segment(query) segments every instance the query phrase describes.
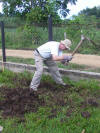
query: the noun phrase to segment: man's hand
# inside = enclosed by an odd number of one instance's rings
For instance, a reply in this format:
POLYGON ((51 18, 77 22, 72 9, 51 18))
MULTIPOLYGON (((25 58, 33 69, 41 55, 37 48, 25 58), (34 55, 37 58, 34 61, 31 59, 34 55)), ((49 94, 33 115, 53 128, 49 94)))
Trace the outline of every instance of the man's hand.
POLYGON ((62 64, 66 64, 64 63, 67 61, 63 60, 61 62, 62 64))
POLYGON ((69 62, 65 61, 67 60, 62 60, 61 63, 66 66, 67 66, 69 62))
POLYGON ((67 56, 65 55, 63 60, 66 62, 68 62, 72 60, 73 56, 67 56))
POLYGON ((60 62, 64 65, 68 65, 69 61, 71 61, 73 57, 74 56, 68 56, 64 55, 64 59, 60 62))

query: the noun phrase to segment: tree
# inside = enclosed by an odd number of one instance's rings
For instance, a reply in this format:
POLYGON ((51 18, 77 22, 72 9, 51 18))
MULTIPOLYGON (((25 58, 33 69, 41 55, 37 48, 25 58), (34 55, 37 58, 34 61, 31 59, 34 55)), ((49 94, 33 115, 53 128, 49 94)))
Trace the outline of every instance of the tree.
MULTIPOLYGON (((47 9, 48 7, 48 10, 46 10, 47 11, 49 10, 49 12, 52 10, 51 14, 52 12, 56 12, 56 14, 59 9, 60 13, 61 14, 65 17, 69 11, 69 9, 67 7, 68 3, 75 4, 77 0, 1 0, 3 3, 3 10, 5 14, 5 15, 10 16, 21 16, 25 17, 26 14, 32 10, 30 9, 34 9, 35 8, 36 10, 36 7, 40 7, 42 11, 45 11, 45 9, 45 8, 47 9)), ((46 13, 47 13, 47 12, 44 12, 46 13)))
POLYGON ((100 18, 100 6, 96 7, 90 8, 87 8, 85 9, 80 12, 79 15, 82 14, 86 15, 87 16, 93 16, 93 15, 100 18))
POLYGON ((90 23, 91 23, 95 24, 99 29, 100 27, 100 6, 97 7, 89 8, 83 10, 78 14, 80 15, 84 15, 86 19, 89 19, 90 23), (95 18, 95 19, 94 20, 94 18, 95 18))
POLYGON ((18 16, 25 17, 26 13, 30 11, 31 7, 29 1, 30 0, 2 0, 3 4, 3 11, 6 16, 18 16))
POLYGON ((46 5, 45 10, 43 10, 39 7, 36 7, 32 9, 29 13, 28 12, 26 16, 27 18, 27 23, 28 21, 31 25, 34 21, 34 23, 39 23, 40 25, 40 22, 42 26, 46 26, 44 25, 47 24, 48 16, 50 14, 52 14, 53 22, 53 24, 58 23, 62 22, 61 21, 60 17, 55 11, 54 13, 52 9, 51 9, 47 6, 46 5))

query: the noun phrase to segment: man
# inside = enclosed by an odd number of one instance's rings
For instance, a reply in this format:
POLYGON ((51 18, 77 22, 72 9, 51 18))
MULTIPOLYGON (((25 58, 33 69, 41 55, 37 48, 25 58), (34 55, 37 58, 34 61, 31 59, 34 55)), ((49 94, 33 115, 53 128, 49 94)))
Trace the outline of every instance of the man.
POLYGON ((36 68, 36 70, 31 82, 30 86, 30 90, 33 91, 37 91, 37 89, 40 83, 41 78, 43 71, 43 62, 47 66, 52 76, 56 83, 64 85, 66 85, 63 81, 59 72, 57 65, 55 61, 67 62, 71 61, 72 57, 73 56, 68 56, 65 54, 63 54, 63 51, 66 50, 70 50, 71 42, 69 39, 66 39, 60 42, 52 41, 51 41, 44 44, 37 48, 34 52, 34 56, 36 68))

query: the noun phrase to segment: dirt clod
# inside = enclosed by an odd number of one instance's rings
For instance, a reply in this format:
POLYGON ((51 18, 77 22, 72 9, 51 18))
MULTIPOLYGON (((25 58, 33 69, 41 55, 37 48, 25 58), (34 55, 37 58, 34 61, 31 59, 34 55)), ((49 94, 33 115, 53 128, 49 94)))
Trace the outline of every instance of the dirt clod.
POLYGON ((81 116, 85 118, 88 118, 92 115, 87 111, 83 111, 85 112, 81 112, 81 116))
POLYGON ((0 101, 0 109, 3 110, 3 115, 4 117, 9 116, 22 116, 26 113, 30 112, 34 112, 37 111, 38 107, 41 106, 45 105, 44 99, 43 98, 39 98, 39 95, 33 94, 35 93, 31 94, 30 93, 29 88, 25 89, 19 88, 15 88, 17 89, 12 88, 12 89, 9 90, 9 89, 4 92, 5 93, 4 96, 4 100, 0 101))
POLYGON ((98 105, 99 105, 95 99, 91 98, 87 100, 89 101, 88 102, 91 106, 98 107, 98 105))

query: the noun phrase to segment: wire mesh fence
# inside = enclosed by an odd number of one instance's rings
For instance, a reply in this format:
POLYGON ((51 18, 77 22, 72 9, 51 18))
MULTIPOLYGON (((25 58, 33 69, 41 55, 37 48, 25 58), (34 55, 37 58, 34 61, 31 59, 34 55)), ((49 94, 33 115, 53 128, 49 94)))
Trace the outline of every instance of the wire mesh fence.
MULTIPOLYGON (((48 41, 49 37, 48 27, 48 23, 47 22, 43 22, 39 24, 34 23, 30 25, 25 22, 26 21, 22 22, 16 19, 15 20, 15 25, 11 22, 8 21, 10 20, 4 21, 5 29, 5 44, 6 50, 9 49, 26 50, 31 50, 31 57, 27 58, 26 59, 21 56, 20 57, 20 53, 16 54, 16 56, 9 56, 9 54, 7 54, 7 61, 12 61, 22 63, 30 64, 34 64, 32 52, 34 48, 36 48, 44 43, 48 41), (19 22, 16 22, 17 21, 19 22)), ((95 22, 83 23, 80 24, 76 22, 77 23, 71 23, 65 22, 61 24, 53 23, 52 28, 52 32, 53 40, 55 41, 59 41, 64 39, 66 34, 67 39, 68 38, 71 39, 72 43, 71 52, 74 50, 81 38, 81 34, 83 34, 87 37, 91 39, 94 43, 94 44, 87 40, 84 43, 77 52, 83 54, 96 54, 100 55, 100 31, 99 22, 100 22, 99 20, 95 22)), ((70 63, 68 66, 64 66, 60 64, 58 64, 59 66, 67 69, 74 69, 100 72, 99 68, 95 68, 95 70, 92 66, 92 68, 87 65, 74 63, 70 63)), ((0 46, 2 49, 1 41, 1 37, 0 38, 0 46)), ((28 51, 26 51, 25 53, 27 56, 28 52, 28 51)), ((1 33, 0 32, 0 37, 1 35, 1 33)), ((1 56, 0 58, 2 58, 1 56)), ((2 57, 2 54, 1 55, 2 57)))

